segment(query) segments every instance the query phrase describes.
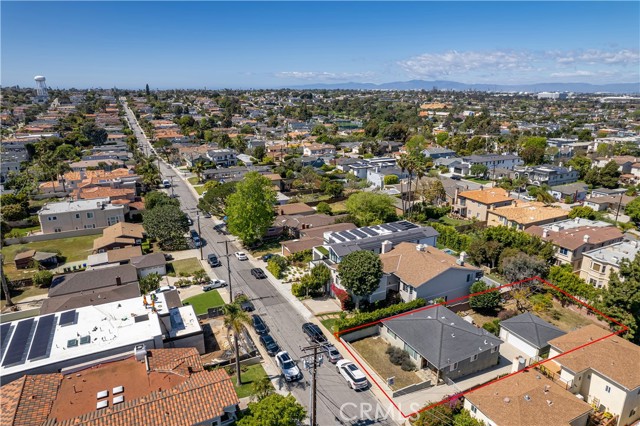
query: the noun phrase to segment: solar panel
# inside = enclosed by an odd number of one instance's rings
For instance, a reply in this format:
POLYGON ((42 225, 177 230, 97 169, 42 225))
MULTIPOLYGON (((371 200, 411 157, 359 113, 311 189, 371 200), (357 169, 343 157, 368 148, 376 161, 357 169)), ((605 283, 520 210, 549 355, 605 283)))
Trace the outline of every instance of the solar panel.
POLYGON ((380 227, 382 227, 382 228, 392 232, 398 230, 392 226, 391 226, 388 224, 381 224, 380 227))
POLYGON ((345 240, 345 238, 341 236, 336 232, 335 232, 331 234, 331 237, 339 242, 344 242, 345 240))
POLYGON ((340 235, 346 239, 347 240, 352 240, 356 239, 353 234, 350 233, 346 231, 342 231, 341 233, 340 231, 340 235))
POLYGON ((370 236, 376 236, 379 234, 372 229, 367 227, 364 228, 360 228, 361 231, 369 235, 370 236))
MULTIPOLYGON (((2 355, 4 354, 8 340, 11 335, 11 323, 6 323, 1 325, 0 332, 0 350, 2 355)), ((1 359, 1 354, 0 357, 1 359)))
POLYGON ((47 353, 52 337, 52 330, 54 329, 56 322, 56 316, 52 314, 40 318, 38 322, 31 347, 28 356, 28 360, 44 357, 47 353))
POLYGON ((366 238, 368 235, 365 233, 357 229, 356 229, 349 231, 353 234, 361 238, 366 238))
POLYGON ((16 364, 21 362, 26 349, 28 345, 31 332, 35 320, 31 318, 19 322, 15 328, 13 337, 7 350, 7 353, 2 363, 3 366, 16 364))
POLYGON ((76 311, 74 310, 70 310, 72 311, 63 312, 60 316, 60 325, 63 326, 67 325, 72 324, 75 322, 76 311))

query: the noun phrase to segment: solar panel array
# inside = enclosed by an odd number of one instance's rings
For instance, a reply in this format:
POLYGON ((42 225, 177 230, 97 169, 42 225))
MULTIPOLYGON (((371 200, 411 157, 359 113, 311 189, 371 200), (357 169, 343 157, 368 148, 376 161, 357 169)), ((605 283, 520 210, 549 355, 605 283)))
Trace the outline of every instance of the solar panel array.
POLYGON ((4 355, 4 353, 6 349, 8 340, 10 337, 12 332, 11 323, 6 323, 1 325, 0 330, 0 360, 2 355, 4 355))
POLYGON ((53 336, 52 330, 54 330, 56 323, 56 316, 52 314, 40 318, 38 322, 29 354, 27 358, 29 360, 40 358, 46 356, 53 336))
POLYGON ((75 309, 70 311, 64 312, 60 315, 60 325, 63 326, 67 325, 72 324, 75 322, 76 313, 75 309))
POLYGON ((23 362, 23 356, 28 346, 34 322, 33 317, 19 322, 15 328, 13 337, 7 350, 7 353, 2 362, 2 366, 17 364, 23 362))

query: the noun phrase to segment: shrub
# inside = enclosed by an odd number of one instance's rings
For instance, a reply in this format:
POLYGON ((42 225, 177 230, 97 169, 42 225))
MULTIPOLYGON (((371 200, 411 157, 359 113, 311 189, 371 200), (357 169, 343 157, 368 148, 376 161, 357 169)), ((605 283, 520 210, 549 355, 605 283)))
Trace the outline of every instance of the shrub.
POLYGON ((312 259, 312 251, 311 249, 307 249, 299 252, 294 253, 286 257, 292 263, 307 263, 311 261, 312 259))
POLYGON ((497 336, 499 335, 500 329, 500 320, 496 319, 483 325, 482 328, 491 333, 497 336))
POLYGON ((412 301, 400 303, 381 309, 375 310, 371 312, 359 312, 349 318, 341 319, 336 322, 336 330, 341 331, 364 324, 371 322, 375 322, 398 314, 416 309, 426 305, 425 299, 416 299, 412 301))
POLYGON ((45 270, 40 270, 35 273, 33 277, 33 281, 34 285, 41 288, 50 286, 53 278, 53 274, 49 271, 45 270))
POLYGON ((415 370, 415 366, 413 362, 408 358, 404 360, 401 365, 401 369, 404 371, 413 371, 415 370))
POLYGON ((277 279, 281 279, 289 264, 288 260, 284 257, 280 256, 274 256, 268 260, 267 266, 267 270, 273 274, 277 279))
POLYGON ((302 297, 306 295, 306 287, 299 283, 294 283, 291 288, 291 291, 294 296, 298 297, 302 297))
POLYGON ((324 202, 321 202, 317 205, 316 210, 319 213, 330 215, 332 214, 332 209, 330 205, 328 203, 324 202))
POLYGON ((518 314, 516 310, 506 309, 504 309, 499 312, 497 316, 500 321, 504 321, 505 320, 515 316, 518 314))

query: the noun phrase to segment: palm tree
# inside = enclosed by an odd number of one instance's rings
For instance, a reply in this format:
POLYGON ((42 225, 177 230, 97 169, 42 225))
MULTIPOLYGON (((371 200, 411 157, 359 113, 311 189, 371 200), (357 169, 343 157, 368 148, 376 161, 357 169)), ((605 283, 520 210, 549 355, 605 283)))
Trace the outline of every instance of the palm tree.
MULTIPOLYGON (((401 170, 403 175, 407 168, 408 162, 408 158, 406 154, 401 154, 397 161, 397 165, 401 170)), ((403 181, 402 179, 400 180, 401 190, 402 212, 404 217, 405 211, 405 197, 403 189, 403 181)))
MULTIPOLYGON (((426 172, 426 163, 422 154, 418 154, 419 156, 414 157, 414 173, 415 171, 417 181, 416 182, 416 189, 417 191, 417 186, 419 181, 425 176, 426 172)), ((411 206, 410 209, 410 214, 414 213, 413 212, 413 206, 411 206)))
POLYGON ((228 332, 233 332, 235 359, 235 368, 237 376, 237 385, 239 386, 242 384, 241 377, 239 354, 239 335, 243 330, 244 326, 250 324, 250 319, 247 313, 243 311, 238 303, 224 305, 224 324, 228 332))
POLYGON ((204 161, 197 159, 197 160, 193 162, 193 164, 191 168, 191 171, 196 174, 199 184, 202 180, 202 174, 206 169, 204 161))
POLYGON ((259 380, 254 382, 252 387, 254 395, 257 401, 260 401, 266 397, 273 393, 274 389, 269 377, 264 377, 259 380))
POLYGON ((63 192, 67 193, 66 192, 66 181, 64 177, 64 173, 68 172, 72 171, 72 170, 68 163, 65 162, 60 159, 59 159, 54 168, 55 169, 56 177, 60 178, 61 176, 62 178, 63 192))

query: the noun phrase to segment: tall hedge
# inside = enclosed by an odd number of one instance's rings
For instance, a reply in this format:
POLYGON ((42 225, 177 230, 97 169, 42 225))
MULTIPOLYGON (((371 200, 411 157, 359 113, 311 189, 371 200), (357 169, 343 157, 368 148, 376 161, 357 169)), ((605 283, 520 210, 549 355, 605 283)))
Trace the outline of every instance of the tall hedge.
POLYGON ((400 303, 370 312, 363 312, 357 313, 351 317, 337 320, 335 324, 335 328, 338 332, 362 325, 371 322, 373 322, 422 307, 426 305, 426 301, 423 299, 416 299, 412 301, 400 303))

